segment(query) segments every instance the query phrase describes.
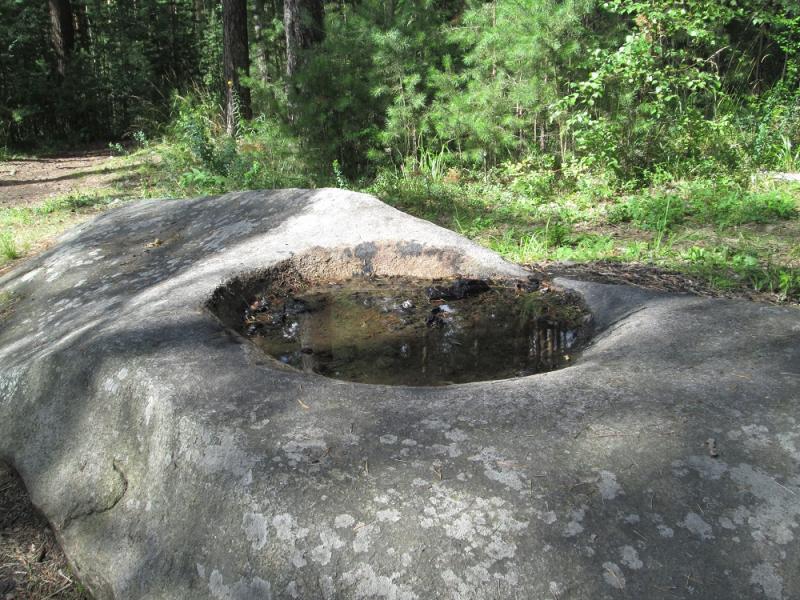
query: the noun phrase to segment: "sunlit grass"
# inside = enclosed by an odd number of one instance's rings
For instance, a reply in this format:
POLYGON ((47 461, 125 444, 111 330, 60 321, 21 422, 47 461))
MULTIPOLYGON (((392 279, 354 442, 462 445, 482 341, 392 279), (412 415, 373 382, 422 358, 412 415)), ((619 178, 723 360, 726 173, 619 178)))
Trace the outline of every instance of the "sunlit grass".
POLYGON ((75 193, 50 199, 36 205, 0 208, 0 264, 20 258, 44 245, 48 241, 72 226, 83 221, 120 200, 113 190, 103 190, 86 193, 75 193))

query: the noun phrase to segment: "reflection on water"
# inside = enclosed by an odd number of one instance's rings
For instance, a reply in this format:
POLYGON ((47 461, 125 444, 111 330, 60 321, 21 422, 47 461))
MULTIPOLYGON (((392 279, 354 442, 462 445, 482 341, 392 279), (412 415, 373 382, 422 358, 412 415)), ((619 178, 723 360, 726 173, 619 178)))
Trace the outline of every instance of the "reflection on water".
POLYGON ((574 296, 539 288, 536 280, 492 282, 474 280, 428 281, 393 279, 357 279, 342 284, 315 286, 297 291, 270 289, 252 300, 243 325, 248 336, 269 355, 295 368, 339 379, 368 383, 423 386, 507 378, 547 371, 566 365, 584 339, 590 316, 574 296))

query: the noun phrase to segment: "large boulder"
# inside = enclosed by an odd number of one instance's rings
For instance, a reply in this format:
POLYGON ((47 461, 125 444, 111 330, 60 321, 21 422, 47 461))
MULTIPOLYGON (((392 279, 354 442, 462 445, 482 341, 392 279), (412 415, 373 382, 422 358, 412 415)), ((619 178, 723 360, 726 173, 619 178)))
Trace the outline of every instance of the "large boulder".
POLYGON ((633 288, 572 281, 557 282, 580 292, 595 315, 596 337, 569 368, 517 379, 433 388, 393 387, 346 383, 280 368, 219 321, 205 306, 221 283, 286 262, 309 276, 345 277, 355 272, 420 276, 524 276, 524 270, 442 228, 401 213, 366 195, 328 189, 240 193, 186 201, 143 201, 110 211, 68 233, 53 249, 0 278, 5 317, 0 326, 0 457, 20 472, 34 503, 50 521, 79 576, 97 598, 340 599, 626 598, 800 598, 800 316, 797 309, 652 293, 633 288))

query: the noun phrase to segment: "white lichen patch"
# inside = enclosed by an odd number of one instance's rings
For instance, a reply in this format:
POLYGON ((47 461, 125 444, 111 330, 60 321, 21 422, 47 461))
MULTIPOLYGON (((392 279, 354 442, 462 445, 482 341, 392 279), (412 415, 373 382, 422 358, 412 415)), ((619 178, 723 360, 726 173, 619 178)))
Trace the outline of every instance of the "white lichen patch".
POLYGON ((446 422, 441 419, 434 417, 429 417, 431 418, 426 418, 420 421, 419 424, 423 428, 431 430, 445 431, 449 430, 451 426, 446 422))
POLYGON ((376 523, 366 524, 360 523, 356 525, 356 534, 352 544, 353 551, 357 554, 367 552, 374 536, 380 533, 380 528, 376 523))
POLYGON ((629 515, 625 515, 623 519, 626 524, 638 524, 640 521, 640 516, 636 514, 627 514, 629 515))
POLYGON ((327 445, 324 439, 325 432, 318 428, 314 427, 306 427, 290 433, 288 441, 284 442, 281 446, 289 466, 293 467, 300 463, 309 462, 314 457, 323 453, 326 449, 327 445))
POLYGON ((514 462, 509 460, 493 447, 488 447, 481 450, 480 453, 469 458, 470 461, 479 462, 484 466, 484 475, 491 480, 496 481, 509 488, 519 491, 525 489, 525 478, 523 473, 519 470, 514 462))
MULTIPOLYGON (((758 506, 751 508, 747 517, 747 522, 751 529, 751 534, 755 540, 762 542, 771 542, 779 544, 786 544, 794 540, 793 529, 797 528, 800 515, 800 501, 797 494, 784 485, 779 483, 771 476, 746 464, 742 464, 730 470, 730 476, 732 480, 751 494, 762 501, 758 506)), ((735 514, 733 522, 737 522, 735 514)), ((740 517, 740 521, 745 520, 740 517)))
POLYGON ((445 432, 444 436, 449 440, 453 442, 461 442, 467 440, 468 436, 465 432, 457 428, 452 429, 452 430, 445 432))
POLYGON ((343 528, 352 526, 355 522, 355 519, 351 515, 347 514, 341 514, 336 516, 334 520, 334 528, 343 528))
POLYGON ((657 527, 657 530, 660 536, 666 538, 672 538, 674 535, 674 530, 671 528, 663 524, 659 524, 657 527))
POLYGON ((345 543, 333 531, 326 527, 322 529, 319 534, 319 538, 322 543, 313 548, 311 552, 311 560, 323 566, 327 565, 331 559, 333 551, 344 547, 345 543))
POLYGON ((683 477, 688 475, 689 471, 683 461, 677 459, 672 461, 671 466, 673 475, 676 477, 683 477))
POLYGON ((509 593, 519 584, 519 576, 513 563, 507 563, 507 571, 503 573, 498 571, 490 572, 493 564, 491 560, 486 560, 465 569, 461 572, 461 576, 455 574, 453 570, 447 569, 442 572, 441 576, 449 593, 444 597, 456 600, 464 600, 476 597, 475 590, 492 589, 499 595, 495 597, 510 597, 509 593))
POLYGON ((446 455, 451 458, 456 458, 461 456, 462 452, 456 443, 453 443, 448 445, 438 444, 434 444, 430 446, 431 452, 436 455, 446 455))
POLYGON ((309 532, 309 528, 303 528, 299 527, 294 517, 286 512, 273 517, 272 521, 272 525, 275 530, 275 534, 277 538, 283 541, 292 542, 306 538, 309 532))
POLYGON ((222 472, 229 472, 241 478, 246 478, 251 470, 257 463, 257 459, 244 451, 239 442, 241 435, 238 431, 220 430, 212 437, 211 433, 185 417, 179 423, 182 454, 188 461, 196 463, 206 475, 212 475, 222 472))
POLYGON ((517 520, 509 509, 505 508, 506 502, 500 498, 477 498, 448 490, 443 486, 437 486, 435 495, 430 498, 428 504, 423 510, 424 517, 419 522, 423 528, 441 527, 446 536, 468 544, 469 548, 482 551, 488 570, 495 562, 513 558, 516 552, 516 534, 526 529, 530 522, 517 520))
POLYGON ((568 515, 570 519, 563 531, 563 537, 574 537, 583 532, 584 528, 582 522, 585 516, 585 512, 586 506, 582 507, 582 508, 570 511, 568 515))
POLYGON ((384 435, 380 436, 379 440, 381 444, 390 445, 396 444, 398 439, 396 435, 389 434, 384 435))
POLYGON ((741 440, 747 448, 755 450, 766 448, 771 444, 768 428, 762 425, 752 424, 741 426, 741 440))
POLYGON ((549 525, 554 523, 558 520, 555 511, 547 511, 540 514, 539 517, 544 523, 549 525))
POLYGON ((396 522, 400 520, 401 516, 400 512, 395 509, 392 508, 384 510, 378 511, 376 514, 376 519, 380 522, 388 522, 392 523, 396 522))
POLYGON ((604 470, 598 472, 599 479, 597 486, 602 498, 606 500, 613 500, 619 495, 624 494, 624 491, 618 482, 614 473, 604 470))
POLYGON ((562 594, 564 593, 565 589, 563 585, 559 583, 554 581, 550 581, 548 588, 550 593, 554 598, 558 598, 562 594))
POLYGON ((418 596, 407 584, 396 584, 395 580, 400 577, 400 573, 393 573, 388 576, 377 574, 371 565, 362 563, 355 568, 342 574, 340 578, 341 583, 348 588, 349 594, 354 600, 371 599, 404 600, 417 600, 418 596))
POLYGON ((750 584, 760 587, 764 595, 771 600, 783 600, 783 578, 777 574, 774 567, 767 563, 761 563, 751 570, 750 584))
POLYGON ((517 546, 512 542, 503 540, 500 536, 493 535, 490 542, 485 549, 487 556, 496 561, 506 559, 514 558, 517 546))
POLYGON ((307 565, 306 555, 305 551, 300 550, 295 548, 292 552, 292 556, 291 561, 292 565, 297 569, 301 569, 307 565))
POLYGON ((698 514, 690 511, 686 516, 678 525, 687 529, 693 534, 703 539, 713 539, 713 531, 711 526, 698 514))
POLYGON ((251 542, 252 550, 259 550, 266 545, 268 538, 268 525, 266 517, 261 513, 248 512, 243 515, 242 529, 244 530, 246 539, 251 542))
POLYGON ((639 558, 637 550, 631 546, 627 545, 620 548, 621 560, 624 565, 633 570, 637 570, 643 568, 643 563, 639 558))
POLYGON ((797 444, 800 444, 800 433, 794 432, 779 433, 776 437, 781 448, 790 455, 795 462, 800 462, 800 449, 797 444))
POLYGON ((617 589, 624 589, 626 584, 625 576, 619 566, 612 562, 605 562, 602 564, 603 572, 603 578, 607 584, 617 589))
POLYGON ((217 600, 238 600, 244 598, 257 598, 270 599, 272 596, 270 583, 257 576, 249 580, 242 578, 235 583, 227 585, 224 582, 224 577, 219 571, 214 569, 209 577, 208 588, 211 596, 217 600))

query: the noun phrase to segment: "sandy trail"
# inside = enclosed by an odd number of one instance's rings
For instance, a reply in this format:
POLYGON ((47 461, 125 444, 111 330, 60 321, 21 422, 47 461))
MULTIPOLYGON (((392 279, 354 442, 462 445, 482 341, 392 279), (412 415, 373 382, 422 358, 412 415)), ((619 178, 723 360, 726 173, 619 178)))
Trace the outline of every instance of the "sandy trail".
POLYGON ((88 189, 96 190, 125 182, 131 178, 131 166, 118 166, 108 149, 93 149, 59 154, 50 157, 17 159, 0 162, 0 207, 23 206, 38 204, 49 198, 60 196, 88 189))

